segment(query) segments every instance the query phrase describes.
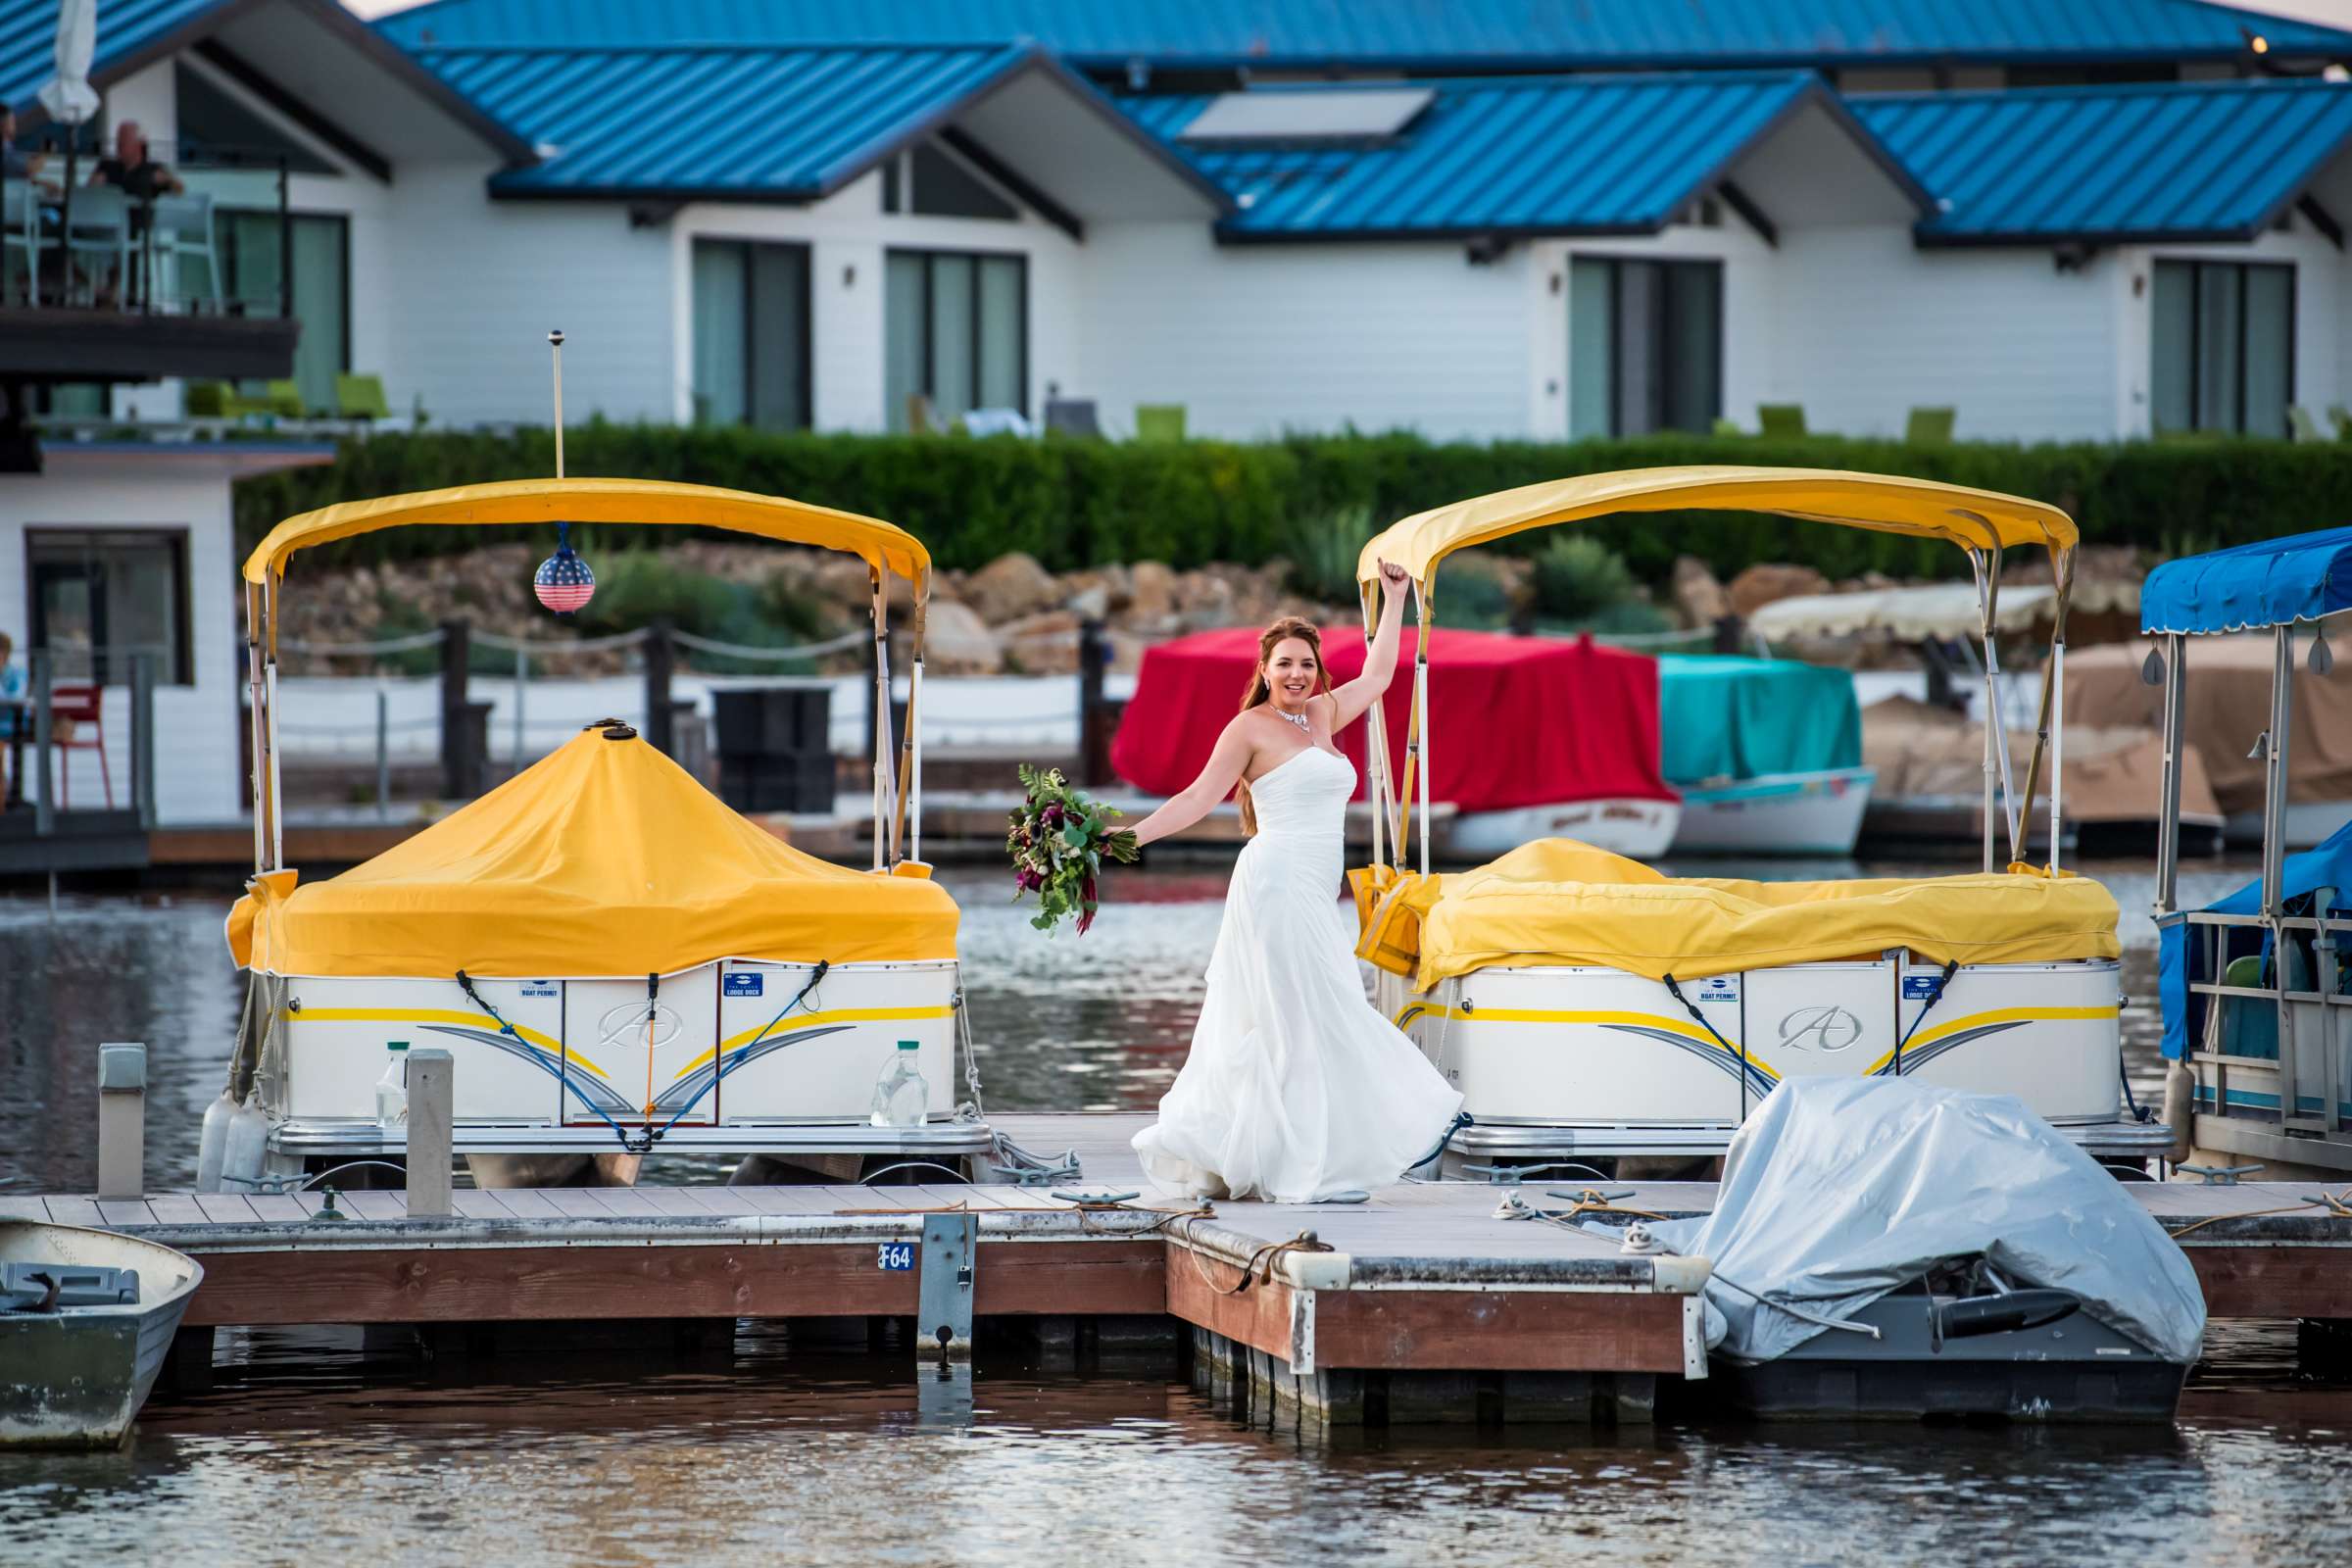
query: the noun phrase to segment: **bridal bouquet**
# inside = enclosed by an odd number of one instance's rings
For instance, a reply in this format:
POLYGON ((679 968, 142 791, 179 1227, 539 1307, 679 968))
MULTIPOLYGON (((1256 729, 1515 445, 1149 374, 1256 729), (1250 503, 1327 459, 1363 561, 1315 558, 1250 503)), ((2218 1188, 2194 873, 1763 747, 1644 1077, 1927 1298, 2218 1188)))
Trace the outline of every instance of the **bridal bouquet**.
POLYGON ((1063 917, 1076 912, 1078 933, 1085 934, 1098 910, 1097 880, 1103 861, 1133 862, 1139 855, 1135 832, 1107 828, 1106 819, 1121 814, 1071 788, 1058 769, 1039 770, 1022 763, 1018 774, 1027 794, 1023 805, 1011 814, 1006 849, 1014 863, 1015 900, 1034 892, 1041 907, 1030 923, 1037 929, 1051 931, 1063 917))

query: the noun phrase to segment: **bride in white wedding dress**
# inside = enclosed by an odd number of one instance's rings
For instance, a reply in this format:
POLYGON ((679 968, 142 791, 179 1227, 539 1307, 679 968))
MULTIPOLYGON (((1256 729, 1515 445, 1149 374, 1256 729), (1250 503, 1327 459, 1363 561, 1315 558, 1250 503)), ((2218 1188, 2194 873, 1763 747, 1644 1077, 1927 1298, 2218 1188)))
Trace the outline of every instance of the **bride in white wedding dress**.
POLYGON ((1368 1003, 1339 901, 1344 874, 1344 809, 1356 785, 1355 768, 1336 749, 1334 734, 1377 704, 1396 673, 1405 575, 1383 563, 1384 612, 1361 677, 1335 690, 1329 685, 1314 625, 1289 616, 1265 630, 1250 689, 1198 780, 1137 825, 1144 845, 1190 827, 1236 788, 1250 838, 1236 862, 1188 1059, 1159 1105, 1159 1121, 1133 1144, 1153 1183, 1192 1195, 1288 1201, 1355 1201, 1430 1154, 1463 1102, 1414 1045, 1368 1003))

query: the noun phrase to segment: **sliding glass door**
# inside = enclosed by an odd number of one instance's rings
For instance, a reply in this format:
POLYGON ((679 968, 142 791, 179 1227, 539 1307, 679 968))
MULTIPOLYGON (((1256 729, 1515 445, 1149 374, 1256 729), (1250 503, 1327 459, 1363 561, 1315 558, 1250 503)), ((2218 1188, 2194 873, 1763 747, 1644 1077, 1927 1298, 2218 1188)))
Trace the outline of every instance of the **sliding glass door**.
POLYGON ((1571 261, 1569 285, 1570 426, 1574 438, 1635 435, 1669 429, 1705 433, 1721 412, 1722 269, 1720 262, 1577 257, 1571 261))
POLYGON ((764 429, 801 429, 810 425, 809 255, 806 245, 761 242, 697 239, 691 256, 694 422, 706 424, 746 424, 764 429))
POLYGON ((2151 411, 2156 431, 2214 430, 2277 436, 2288 435, 2288 409, 2293 400, 2294 270, 2291 264, 2158 261, 2153 268, 2151 411))
POLYGON ((893 250, 887 256, 885 356, 886 419, 893 431, 911 428, 910 400, 920 398, 942 424, 975 409, 1008 409, 1027 413, 1027 259, 1016 255, 893 250))

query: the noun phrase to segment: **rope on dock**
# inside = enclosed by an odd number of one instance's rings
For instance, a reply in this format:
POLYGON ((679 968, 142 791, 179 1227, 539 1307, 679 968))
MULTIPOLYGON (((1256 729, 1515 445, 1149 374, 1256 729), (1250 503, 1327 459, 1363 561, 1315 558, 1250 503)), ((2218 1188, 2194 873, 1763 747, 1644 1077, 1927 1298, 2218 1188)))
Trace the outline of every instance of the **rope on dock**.
POLYGON ((1303 1230, 1290 1240, 1268 1244, 1254 1251, 1243 1266, 1240 1280, 1232 1287, 1219 1293, 1229 1297, 1243 1294, 1258 1283, 1270 1285, 1274 1282, 1274 1272, 1282 1257, 1295 1253, 1331 1253, 1337 1249, 1320 1240, 1312 1230, 1303 1230))
POLYGON ((2352 1189, 2347 1189, 2345 1195, 2340 1196, 2322 1192, 2298 1203, 2264 1209, 2208 1216, 2170 1234, 2177 1244, 2181 1237, 2205 1226, 2226 1220, 2245 1219, 2300 1212, 2315 1207, 2325 1209, 2330 1218, 2352 1219, 2352 1189))

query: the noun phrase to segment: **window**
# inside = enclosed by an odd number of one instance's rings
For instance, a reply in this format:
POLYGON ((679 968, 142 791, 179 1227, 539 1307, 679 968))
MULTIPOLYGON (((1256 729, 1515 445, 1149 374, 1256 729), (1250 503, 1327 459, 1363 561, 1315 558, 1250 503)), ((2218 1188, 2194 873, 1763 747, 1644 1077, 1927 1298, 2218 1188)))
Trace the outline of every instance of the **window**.
POLYGON ((184 530, 96 530, 31 529, 26 532, 27 575, 30 590, 29 646, 53 653, 53 679, 119 685, 130 682, 134 653, 156 654, 156 679, 163 684, 190 685, 193 679, 189 647, 187 543, 184 530))
POLYGON ((183 168, 235 167, 275 169, 280 158, 291 172, 338 175, 342 171, 282 130, 203 74, 180 62, 174 66, 179 160, 183 168))
POLYGON ((810 425, 809 251, 805 245, 742 241, 696 239, 692 259, 694 421, 699 424, 746 424, 764 429, 803 429, 810 425))
POLYGON ((1670 429, 1704 433, 1721 413, 1722 271, 1719 262, 1577 257, 1572 260, 1570 286, 1570 421, 1572 438, 1636 435, 1670 429))
POLYGON ((919 143, 904 156, 886 160, 882 168, 882 202, 883 212, 1004 220, 1018 220, 1019 210, 957 160, 930 143, 919 143))
POLYGON ((2152 418, 2157 431, 2211 430, 2286 436, 2293 376, 2294 272, 2291 264, 2157 261, 2152 295, 2152 418))
POLYGON ((291 312, 301 324, 292 369, 307 410, 331 411, 338 407, 335 376, 351 368, 348 271, 348 220, 340 215, 293 215, 283 234, 276 212, 233 210, 218 214, 217 236, 222 270, 222 295, 229 310, 270 317, 278 314, 286 286, 285 252, 291 248, 291 312))
POLYGON ((921 395, 943 422, 978 408, 1027 409, 1027 320, 1026 259, 1019 256, 939 252, 891 251, 887 258, 885 344, 886 414, 890 429, 906 430, 908 399, 921 395))

